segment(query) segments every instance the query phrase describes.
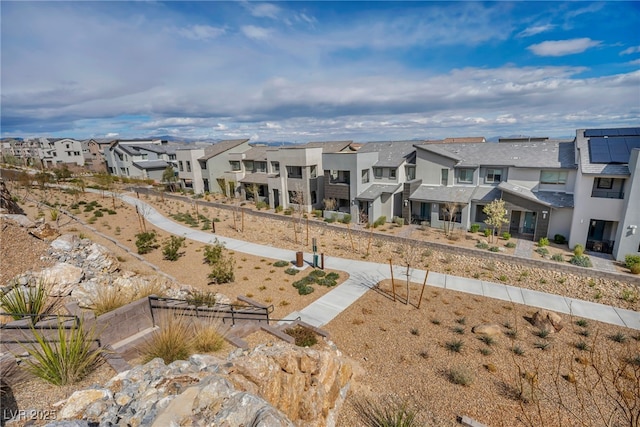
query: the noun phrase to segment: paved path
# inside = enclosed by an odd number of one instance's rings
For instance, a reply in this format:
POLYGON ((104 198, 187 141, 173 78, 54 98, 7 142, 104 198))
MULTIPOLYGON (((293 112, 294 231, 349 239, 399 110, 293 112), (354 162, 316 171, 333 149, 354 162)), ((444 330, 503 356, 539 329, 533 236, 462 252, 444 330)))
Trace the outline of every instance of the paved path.
POLYGON ((534 242, 529 240, 523 239, 518 239, 514 253, 515 256, 526 258, 531 258, 533 253, 534 246, 534 242))
MULTIPOLYGON (((633 311, 537 291, 496 283, 432 272, 428 272, 427 285, 438 287, 551 310, 562 313, 640 330, 640 313, 633 311)), ((291 313, 287 318, 299 317, 304 321, 318 327, 325 325, 353 303, 368 290, 381 280, 390 278, 389 266, 384 264, 325 256, 325 267, 348 272, 350 277, 344 282, 300 311, 291 313)), ((150 223, 170 233, 208 244, 212 243, 217 239, 225 244, 228 249, 257 256, 275 259, 295 260, 295 251, 247 242, 197 230, 181 225, 166 218, 153 207, 134 197, 126 195, 118 195, 127 203, 138 206, 140 211, 150 223)), ((424 281, 426 271, 414 269, 411 272, 411 281, 420 283, 424 281)), ((394 266, 394 277, 405 277, 406 267, 394 266)), ((304 257, 309 264, 312 259, 312 254, 305 252, 304 257)))
POLYGON ((585 252, 590 258, 592 262, 594 268, 598 270, 610 272, 618 272, 613 264, 613 260, 611 255, 602 253, 592 252, 585 252))

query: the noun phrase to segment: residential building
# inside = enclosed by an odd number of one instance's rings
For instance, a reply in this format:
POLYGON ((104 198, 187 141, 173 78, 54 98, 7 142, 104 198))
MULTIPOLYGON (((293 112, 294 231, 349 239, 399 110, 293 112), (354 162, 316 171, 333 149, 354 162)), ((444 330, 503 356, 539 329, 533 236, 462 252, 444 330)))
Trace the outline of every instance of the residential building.
MULTIPOLYGON (((199 157, 197 166, 201 171, 203 181, 202 186, 203 191, 213 193, 221 193, 231 197, 240 197, 240 186, 239 182, 242 177, 244 172, 242 166, 243 153, 250 149, 249 139, 237 139, 235 140, 227 140, 218 142, 206 148, 203 155, 199 157)), ((182 166, 185 170, 187 165, 182 166)))
POLYGON ((108 171, 104 152, 114 140, 110 139, 89 139, 81 141, 82 143, 85 167, 93 172, 104 173, 108 171))
POLYGON ((570 247, 580 244, 590 251, 610 253, 618 260, 624 260, 625 254, 638 254, 640 250, 640 176, 640 162, 638 158, 640 149, 640 128, 617 128, 613 129, 577 129, 575 143, 576 147, 575 160, 578 165, 578 174, 575 185, 575 207, 573 212, 569 242, 570 247))
POLYGON ((168 166, 177 167, 176 154, 176 150, 185 146, 178 144, 170 144, 166 141, 162 140, 115 140, 105 151, 105 157, 108 169, 111 174, 128 178, 145 179, 151 179, 157 182, 161 182, 164 171, 168 166))
POLYGON ((456 227, 467 229, 473 222, 484 226, 484 205, 499 198, 505 200, 509 222, 502 230, 536 239, 556 234, 568 236, 570 231, 573 205, 573 187, 576 175, 573 141, 547 141, 542 142, 524 142, 469 144, 426 144, 416 145, 416 179, 404 185, 404 200, 408 208, 405 212, 405 220, 426 221, 433 227, 442 227, 445 221, 452 221, 456 227))

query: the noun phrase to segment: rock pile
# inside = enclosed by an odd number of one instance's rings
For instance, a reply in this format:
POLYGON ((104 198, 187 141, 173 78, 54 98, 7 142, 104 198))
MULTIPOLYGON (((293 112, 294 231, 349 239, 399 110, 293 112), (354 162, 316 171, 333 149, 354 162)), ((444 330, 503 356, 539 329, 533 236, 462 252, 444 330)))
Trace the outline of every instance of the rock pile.
MULTIPOLYGON (((77 391, 61 404, 58 420, 84 420, 71 425, 85 426, 98 422, 100 426, 117 425, 139 425, 160 426, 177 425, 256 426, 273 427, 284 426, 317 427, 334 425, 338 410, 346 395, 352 375, 351 363, 332 346, 326 350, 303 348, 284 343, 259 346, 249 352, 240 350, 234 352, 225 360, 209 355, 194 355, 186 361, 176 361, 166 366, 160 358, 117 375, 103 386, 77 391)), ((58 422, 50 425, 66 425, 58 422)))

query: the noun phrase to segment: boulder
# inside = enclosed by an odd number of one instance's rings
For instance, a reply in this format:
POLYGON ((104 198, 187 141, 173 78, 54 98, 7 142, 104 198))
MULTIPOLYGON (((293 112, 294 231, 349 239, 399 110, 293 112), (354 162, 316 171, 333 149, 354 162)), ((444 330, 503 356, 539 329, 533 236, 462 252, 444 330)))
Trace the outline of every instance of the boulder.
POLYGON ((2 218, 10 220, 25 228, 33 228, 37 225, 24 214, 0 214, 0 218, 2 218))
MULTIPOLYGON (((75 418, 87 419, 85 412, 93 406, 105 406, 113 400, 113 396, 111 391, 106 389, 88 389, 74 392, 69 398, 58 414, 59 419, 77 419, 75 418)), ((98 421, 100 420, 95 418, 89 421, 98 421)))
POLYGON ((59 232, 55 229, 51 227, 47 222, 35 228, 30 230, 29 233, 41 240, 45 240, 46 241, 54 239, 59 236, 59 232))
POLYGON ((480 324, 472 328, 472 333, 480 335, 496 336, 501 334, 502 332, 500 325, 496 324, 480 324))
POLYGON ((556 313, 545 310, 542 310, 535 312, 530 321, 533 326, 539 329, 543 329, 552 332, 558 332, 564 328, 562 317, 556 313))
POLYGON ((72 251, 78 243, 80 239, 76 235, 72 234, 64 234, 57 238, 52 242, 50 246, 57 251, 68 252, 72 251))
POLYGON ((50 293, 53 296, 68 296, 76 285, 82 280, 84 273, 82 269, 73 265, 66 263, 58 263, 52 267, 45 269, 33 275, 37 283, 41 281, 52 287, 50 293))

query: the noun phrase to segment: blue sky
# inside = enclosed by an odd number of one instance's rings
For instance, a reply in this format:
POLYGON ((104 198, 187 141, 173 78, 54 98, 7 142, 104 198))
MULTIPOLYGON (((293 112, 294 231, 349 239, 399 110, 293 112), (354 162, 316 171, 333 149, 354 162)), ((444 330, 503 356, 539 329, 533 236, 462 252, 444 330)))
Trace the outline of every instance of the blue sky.
POLYGON ((131 137, 157 135, 207 139, 248 138, 261 141, 295 141, 351 139, 357 141, 499 135, 571 136, 581 127, 639 126, 640 117, 640 2, 221 2, 1 2, 1 136, 131 137))

